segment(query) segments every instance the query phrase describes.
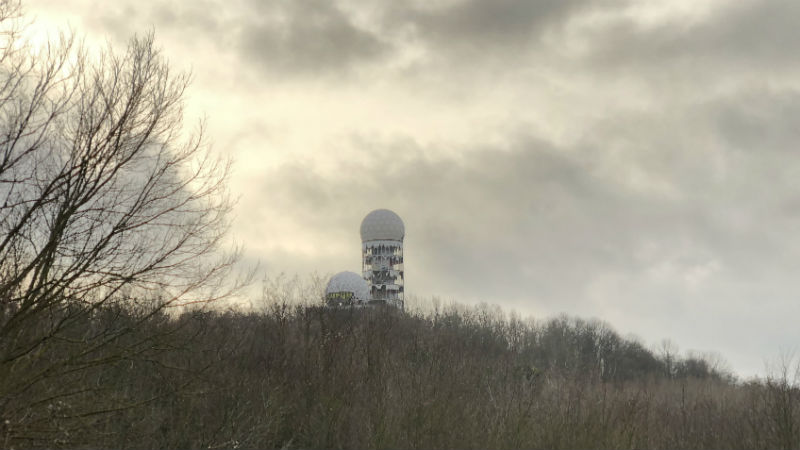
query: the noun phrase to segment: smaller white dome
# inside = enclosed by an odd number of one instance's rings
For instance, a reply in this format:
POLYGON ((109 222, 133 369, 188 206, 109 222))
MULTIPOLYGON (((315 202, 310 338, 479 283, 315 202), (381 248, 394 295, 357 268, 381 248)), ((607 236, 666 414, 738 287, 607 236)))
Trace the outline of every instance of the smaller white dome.
POLYGON ((405 230, 403 221, 397 214, 390 210, 386 209, 377 209, 366 215, 361 224, 360 231, 362 242, 377 240, 384 240, 403 241, 405 230))
POLYGON ((343 294, 342 301, 347 294, 352 294, 352 300, 355 301, 367 302, 369 299, 369 288, 365 280, 356 273, 348 271, 344 271, 332 276, 326 287, 325 293, 327 300, 334 296, 343 294))

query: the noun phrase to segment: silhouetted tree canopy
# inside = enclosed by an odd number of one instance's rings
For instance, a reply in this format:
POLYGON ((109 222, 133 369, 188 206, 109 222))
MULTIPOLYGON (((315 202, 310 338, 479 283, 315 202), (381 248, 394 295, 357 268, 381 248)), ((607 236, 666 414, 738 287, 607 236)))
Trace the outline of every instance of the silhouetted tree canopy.
POLYGON ((203 142, 202 125, 190 132, 183 126, 183 100, 190 76, 173 73, 154 43, 153 34, 132 38, 124 52, 82 45, 72 36, 63 34, 41 47, 30 46, 21 36, 21 5, 15 0, 0 0, 0 412, 24 391, 57 375, 112 361, 108 354, 99 359, 97 350, 116 345, 118 358, 134 350, 119 344, 118 338, 137 326, 106 321, 107 328, 82 328, 87 317, 128 310, 145 318, 169 306, 214 300, 236 288, 226 280, 237 254, 221 250, 231 204, 226 188, 229 163, 213 156, 203 142), (58 348, 59 358, 41 358, 58 348))

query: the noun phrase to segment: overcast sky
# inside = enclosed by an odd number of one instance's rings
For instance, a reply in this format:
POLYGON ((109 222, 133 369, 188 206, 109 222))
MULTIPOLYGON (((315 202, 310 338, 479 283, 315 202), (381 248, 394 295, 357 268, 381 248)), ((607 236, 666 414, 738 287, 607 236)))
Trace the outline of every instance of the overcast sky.
POLYGON ((405 220, 407 295, 469 303, 486 302, 541 319, 562 313, 607 321, 623 335, 633 333, 649 345, 670 337, 682 350, 719 351, 740 375, 764 374, 765 364, 797 349, 800 342, 800 153, 800 3, 796 0, 419 0, 25 0, 41 31, 69 25, 93 39, 109 39, 122 48, 131 35, 152 30, 174 68, 194 71, 194 82, 187 94, 189 117, 207 116, 213 147, 236 160, 232 192, 240 197, 232 235, 246 246, 246 261, 258 261, 270 275, 360 271, 359 221, 374 208, 391 208, 405 220))

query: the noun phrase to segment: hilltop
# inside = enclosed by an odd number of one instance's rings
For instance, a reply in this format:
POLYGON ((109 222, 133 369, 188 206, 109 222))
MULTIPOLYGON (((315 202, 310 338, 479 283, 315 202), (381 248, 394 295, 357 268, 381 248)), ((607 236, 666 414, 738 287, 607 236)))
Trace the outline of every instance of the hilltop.
POLYGON ((134 311, 108 308, 72 328, 74 343, 48 347, 35 364, 43 367, 71 352, 77 365, 90 349, 75 344, 88 330, 129 329, 90 357, 101 362, 105 353, 117 359, 77 371, 63 370, 6 402, 2 435, 5 447, 224 448, 717 448, 796 447, 799 392, 787 378, 742 383, 704 359, 659 356, 635 340, 624 338, 602 322, 563 317, 541 321, 509 318, 497 308, 452 306, 427 313, 404 313, 393 308, 336 309, 274 303, 258 313, 193 311, 171 318, 165 313, 142 318, 134 311))

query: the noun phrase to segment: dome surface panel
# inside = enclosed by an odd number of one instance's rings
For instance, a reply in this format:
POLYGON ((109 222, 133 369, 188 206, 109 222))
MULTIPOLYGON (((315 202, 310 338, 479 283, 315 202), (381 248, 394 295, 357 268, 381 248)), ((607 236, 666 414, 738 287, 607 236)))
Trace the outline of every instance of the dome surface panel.
POLYGON ((367 301, 369 300, 369 289, 365 280, 357 274, 349 271, 343 271, 331 277, 325 291, 326 295, 339 292, 349 292, 353 293, 356 300, 367 301))
POLYGON ((403 221, 397 214, 392 211, 385 209, 377 209, 366 215, 361 224, 360 231, 362 241, 383 240, 388 240, 403 241, 405 230, 403 221))

